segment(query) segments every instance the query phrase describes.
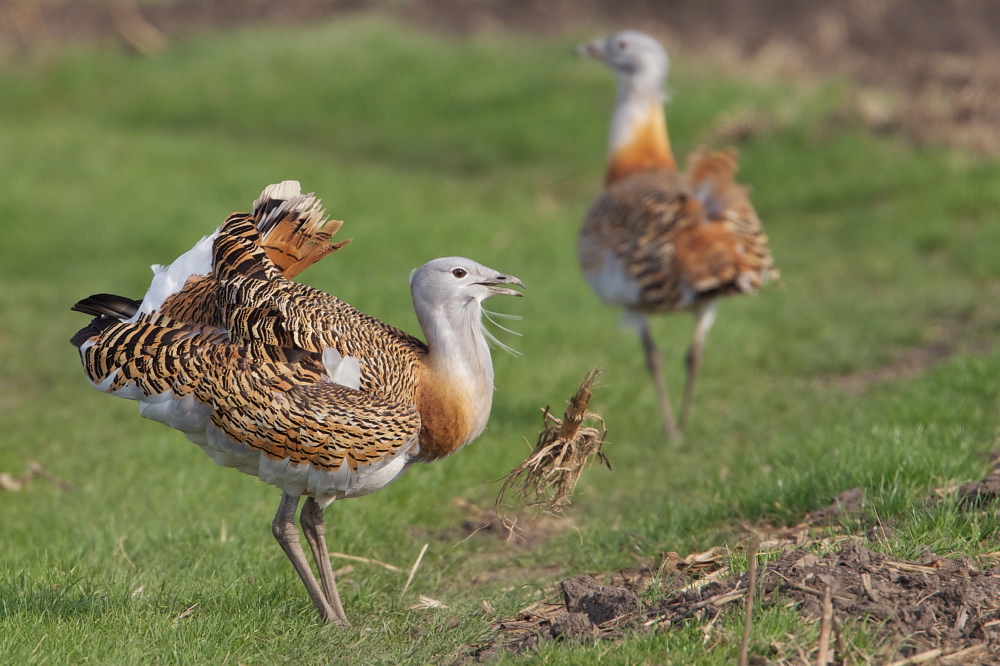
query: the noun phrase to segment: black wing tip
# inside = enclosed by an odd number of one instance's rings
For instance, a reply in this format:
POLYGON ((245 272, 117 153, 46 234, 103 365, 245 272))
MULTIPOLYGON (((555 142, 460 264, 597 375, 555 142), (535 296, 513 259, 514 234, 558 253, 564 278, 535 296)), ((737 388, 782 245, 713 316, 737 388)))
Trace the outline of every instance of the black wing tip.
POLYGON ((141 305, 141 301, 117 295, 103 293, 93 295, 82 299, 72 306, 70 310, 97 317, 105 316, 117 318, 130 318, 135 315, 141 305))
POLYGON ((130 298, 111 294, 95 294, 79 301, 71 307, 71 310, 92 316, 94 319, 85 327, 81 329, 70 339, 70 343, 79 348, 88 340, 122 319, 127 319, 133 316, 139 309, 141 302, 130 298))

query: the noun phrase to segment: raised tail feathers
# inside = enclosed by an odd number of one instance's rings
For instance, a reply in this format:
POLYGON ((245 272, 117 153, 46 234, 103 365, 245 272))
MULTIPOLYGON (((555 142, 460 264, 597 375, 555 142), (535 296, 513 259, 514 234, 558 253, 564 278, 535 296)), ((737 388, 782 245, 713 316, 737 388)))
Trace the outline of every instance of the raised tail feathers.
POLYGON ((284 181, 267 186, 255 202, 251 214, 233 214, 227 219, 214 243, 213 268, 220 280, 233 273, 260 279, 270 279, 278 273, 287 279, 291 279, 320 259, 348 242, 331 243, 331 237, 343 226, 341 221, 327 219, 320 200, 313 194, 302 194, 298 181, 284 181))
POLYGON ((749 200, 748 188, 735 182, 734 178, 737 167, 737 155, 734 149, 711 153, 697 152, 689 157, 688 176, 692 198, 701 208, 700 215, 692 216, 691 223, 678 231, 674 244, 676 270, 687 287, 702 296, 752 292, 770 279, 775 281, 779 275, 773 265, 765 233, 749 200))
POLYGON ((302 194, 298 181, 285 181, 266 187, 254 204, 253 215, 260 237, 260 245, 284 277, 291 279, 324 257, 346 245, 349 241, 331 242, 331 238, 342 227, 343 221, 327 219, 320 200, 313 194, 302 194))
POLYGON ((343 223, 326 219, 320 201, 312 194, 303 195, 297 181, 286 181, 266 187, 255 203, 252 214, 233 213, 215 233, 204 238, 168 266, 153 266, 154 276, 149 288, 141 301, 103 294, 81 300, 73 309, 97 317, 105 316, 124 319, 160 311, 180 321, 206 325, 220 325, 218 285, 234 276, 268 280, 293 277, 326 255, 343 246, 347 242, 331 243, 330 239, 343 223))
POLYGON ((701 204, 708 221, 721 219, 725 211, 734 208, 741 203, 747 201, 747 188, 734 182, 734 178, 737 167, 737 155, 734 149, 711 153, 695 152, 689 159, 688 176, 694 196, 701 204))

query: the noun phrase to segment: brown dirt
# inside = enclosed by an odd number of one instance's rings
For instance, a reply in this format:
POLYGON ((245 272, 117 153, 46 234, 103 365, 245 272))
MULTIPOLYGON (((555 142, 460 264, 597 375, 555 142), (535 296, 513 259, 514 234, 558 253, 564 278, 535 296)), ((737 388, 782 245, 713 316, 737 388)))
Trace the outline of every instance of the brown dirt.
MULTIPOLYGON (((930 339, 921 345, 893 350, 893 359, 886 364, 845 374, 833 375, 819 379, 820 386, 837 388, 852 396, 857 396, 876 386, 917 379, 930 369, 958 354, 976 356, 991 353, 996 346, 992 332, 1000 322, 1000 314, 990 305, 988 297, 982 306, 977 306, 974 312, 960 312, 948 317, 941 317, 925 323, 925 333, 930 339)), ((991 292, 996 288, 991 285, 986 286, 991 292)))
POLYGON ((955 345, 942 341, 901 351, 894 361, 882 366, 842 375, 837 375, 823 381, 838 387, 849 395, 856 396, 862 394, 873 386, 910 380, 919 378, 932 366, 951 357, 955 351, 955 345))
POLYGON ((988 474, 980 481, 967 482, 958 487, 957 495, 965 507, 973 508, 982 506, 1000 497, 1000 451, 992 451, 988 456, 991 468, 988 474))
POLYGON ((948 144, 986 153, 1000 151, 1000 35, 1000 4, 990 0, 830 0, 822 4, 793 0, 621 0, 612 4, 598 0, 503 0, 476 2, 465 0, 413 0, 397 3, 374 0, 198 0, 176 4, 143 6, 140 15, 129 1, 98 3, 81 0, 0 0, 0 63, 32 49, 58 47, 68 42, 119 39, 141 52, 156 52, 160 34, 168 39, 185 34, 246 24, 309 22, 346 12, 375 11, 400 17, 430 29, 463 33, 513 29, 549 34, 569 31, 594 33, 617 27, 640 27, 699 57, 740 69, 806 77, 830 74, 851 77, 861 85, 848 113, 878 131, 903 131, 916 141, 948 144))
MULTIPOLYGON (((877 553, 852 540, 822 557, 800 547, 784 552, 778 560, 760 566, 756 594, 764 607, 794 605, 806 620, 821 622, 823 598, 828 589, 832 606, 832 637, 830 647, 838 664, 853 648, 840 635, 841 626, 849 620, 864 619, 886 643, 874 657, 880 663, 935 651, 942 663, 997 663, 1000 659, 1000 570, 983 571, 969 558, 944 559, 930 553, 920 562, 908 562, 877 553)), ((709 627, 720 613, 743 605, 747 583, 746 575, 713 580, 702 586, 679 574, 662 583, 663 598, 653 606, 642 608, 632 587, 644 577, 619 573, 615 579, 621 587, 602 585, 592 576, 579 576, 561 583, 562 599, 551 598, 528 607, 513 619, 496 623, 496 638, 473 652, 476 661, 486 661, 503 651, 522 653, 547 640, 589 641, 619 638, 624 630, 643 632, 670 630, 672 626, 694 621, 709 627)), ((786 646, 774 645, 768 654, 756 655, 772 662, 791 664, 812 663, 813 657, 799 649, 790 654, 786 646)))
MULTIPOLYGON (((879 523, 866 536, 834 535, 819 540, 816 535, 836 529, 838 521, 861 512, 865 500, 860 487, 841 492, 829 506, 808 514, 799 525, 779 529, 758 527, 747 531, 759 540, 759 552, 776 559, 758 566, 755 595, 763 607, 792 606, 807 620, 829 627, 827 648, 836 663, 886 663, 910 659, 909 663, 962 664, 1000 663, 1000 564, 983 571, 971 558, 942 558, 928 551, 920 562, 904 561, 871 550, 867 545, 880 541, 887 529, 879 523), (861 621, 876 633, 879 643, 876 654, 864 654, 841 633, 845 623, 861 621)), ((525 608, 513 618, 495 622, 493 639, 471 650, 469 659, 485 663, 505 652, 519 654, 532 650, 545 641, 604 641, 621 639, 625 634, 668 630, 685 623, 697 622, 709 638, 718 617, 728 611, 743 612, 749 575, 733 575, 729 568, 730 552, 722 547, 682 557, 675 553, 662 553, 659 562, 600 576, 578 576, 562 581, 557 592, 525 608), (642 605, 639 596, 659 598, 655 604, 642 605)), ((994 467, 985 478, 938 494, 955 494, 972 510, 1000 496, 1000 467, 994 467)), ((765 654, 754 655, 749 663, 814 664, 821 645, 807 646, 793 643, 773 643, 765 654)))

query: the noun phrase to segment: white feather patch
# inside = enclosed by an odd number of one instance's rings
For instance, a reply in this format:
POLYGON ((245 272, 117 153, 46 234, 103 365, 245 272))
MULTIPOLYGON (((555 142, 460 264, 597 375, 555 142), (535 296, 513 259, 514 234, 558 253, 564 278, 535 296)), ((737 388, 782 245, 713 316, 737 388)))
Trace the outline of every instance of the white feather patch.
POLYGON ((156 421, 185 433, 197 433, 205 431, 212 408, 199 402, 190 394, 178 399, 171 390, 158 395, 148 398, 140 399, 140 414, 145 418, 156 421))
POLYGON ((268 185, 262 192, 259 198, 255 200, 253 209, 255 214, 261 205, 270 200, 286 201, 294 197, 301 195, 301 186, 298 180, 287 180, 276 184, 268 185))
POLYGON ((214 233, 201 239, 194 247, 180 256, 168 266, 156 265, 152 266, 154 276, 138 310, 127 322, 136 322, 140 315, 157 311, 168 297, 181 290, 188 279, 194 275, 209 275, 212 271, 213 245, 218 233, 218 228, 214 233))
POLYGON ((327 348, 323 351, 322 360, 326 370, 325 380, 332 383, 336 383, 356 390, 360 389, 361 374, 360 361, 354 357, 344 357, 335 348, 327 348))
POLYGON ((587 282, 599 297, 607 302, 624 306, 635 306, 641 301, 641 293, 638 285, 628 272, 620 259, 610 250, 605 249, 602 253, 599 267, 587 271, 585 275, 587 282))

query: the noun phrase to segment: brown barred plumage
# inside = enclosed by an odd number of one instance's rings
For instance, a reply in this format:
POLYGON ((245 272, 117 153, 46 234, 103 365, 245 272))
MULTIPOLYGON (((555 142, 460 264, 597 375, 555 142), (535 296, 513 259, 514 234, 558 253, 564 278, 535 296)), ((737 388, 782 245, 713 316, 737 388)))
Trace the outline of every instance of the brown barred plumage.
POLYGON ((266 188, 251 214, 234 214, 214 233, 168 267, 155 267, 154 280, 142 302, 104 294, 82 300, 73 308, 96 318, 73 337, 90 382, 105 392, 139 401, 142 415, 182 431, 221 465, 233 467, 283 488, 283 499, 272 528, 325 621, 346 622, 323 537, 322 509, 335 499, 373 493, 399 476, 411 463, 444 457, 476 438, 486 425, 492 398, 492 364, 481 326, 481 300, 493 294, 521 295, 505 286, 521 282, 465 258, 449 257, 428 262, 410 277, 414 304, 428 343, 370 317, 333 296, 288 279, 345 243, 329 243, 341 223, 325 221, 318 199, 299 193, 298 184, 290 181, 266 188), (322 590, 304 559, 292 518, 301 495, 308 495, 301 521, 319 568, 322 590))
POLYGON ((582 46, 580 52, 604 62, 617 74, 619 94, 612 122, 605 191, 595 200, 586 216, 578 244, 578 259, 589 284, 600 297, 631 312, 641 335, 647 363, 657 389, 666 430, 669 436, 679 436, 688 416, 705 337, 715 317, 715 301, 718 297, 755 292, 765 282, 778 279, 764 231, 745 188, 735 183, 736 152, 696 153, 689 159, 687 174, 678 172, 670 148, 663 108, 663 89, 668 67, 667 55, 652 36, 626 30, 582 46), (687 357, 687 379, 679 425, 675 421, 663 381, 659 357, 649 330, 647 315, 692 309, 698 317, 693 343, 687 357))

